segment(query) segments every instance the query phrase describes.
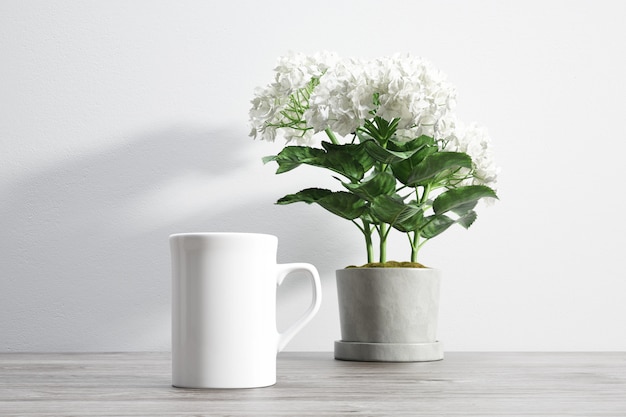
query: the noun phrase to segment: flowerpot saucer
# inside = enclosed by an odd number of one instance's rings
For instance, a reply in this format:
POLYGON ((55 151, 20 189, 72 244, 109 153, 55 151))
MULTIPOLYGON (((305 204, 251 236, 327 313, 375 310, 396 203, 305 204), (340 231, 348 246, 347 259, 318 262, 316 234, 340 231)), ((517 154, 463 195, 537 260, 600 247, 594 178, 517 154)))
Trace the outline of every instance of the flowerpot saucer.
POLYGON ((397 362, 410 362, 437 361, 443 359, 443 349, 442 344, 438 341, 431 343, 371 343, 355 342, 335 341, 335 359, 349 361, 397 362))

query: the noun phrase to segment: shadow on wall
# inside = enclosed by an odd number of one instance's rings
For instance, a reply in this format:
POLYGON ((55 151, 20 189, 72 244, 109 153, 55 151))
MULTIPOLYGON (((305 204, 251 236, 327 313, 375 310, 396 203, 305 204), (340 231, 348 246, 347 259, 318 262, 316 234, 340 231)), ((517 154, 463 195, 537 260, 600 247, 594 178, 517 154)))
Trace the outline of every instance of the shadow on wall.
POLYGON ((264 180, 274 178, 273 170, 262 166, 258 156, 251 152, 250 139, 228 130, 206 130, 174 127, 162 131, 145 134, 100 154, 70 158, 62 164, 27 176, 10 185, 0 209, 2 280, 0 296, 0 351, 56 350, 60 351, 169 350, 170 274, 168 234, 192 231, 235 231, 264 232, 278 235, 281 247, 288 248, 286 262, 298 261, 316 263, 324 260, 325 252, 309 250, 311 246, 341 253, 346 243, 340 239, 329 246, 325 235, 318 230, 328 217, 319 210, 309 210, 306 217, 299 217, 297 226, 289 221, 283 208, 272 205, 282 191, 262 186, 264 180), (306 238, 292 232, 304 229, 306 238), (307 237, 306 230, 316 232, 307 237))

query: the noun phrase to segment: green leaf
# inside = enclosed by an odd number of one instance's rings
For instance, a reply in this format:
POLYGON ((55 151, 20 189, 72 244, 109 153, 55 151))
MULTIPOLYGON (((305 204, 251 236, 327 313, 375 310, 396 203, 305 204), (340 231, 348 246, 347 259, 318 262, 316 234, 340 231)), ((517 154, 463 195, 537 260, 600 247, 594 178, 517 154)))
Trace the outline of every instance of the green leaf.
POLYGON ((382 163, 389 164, 397 163, 405 160, 409 158, 418 151, 418 149, 406 151, 395 151, 384 148, 377 143, 373 140, 366 140, 362 144, 369 155, 377 161, 382 163))
POLYGON ((275 155, 269 155, 271 156, 266 156, 262 158, 263 165, 268 163, 276 160, 277 158, 277 156, 275 155))
POLYGON ((333 144, 329 142, 322 142, 322 146, 326 150, 327 164, 336 164, 338 167, 345 166, 344 172, 335 171, 341 173, 346 177, 356 179, 357 182, 362 179, 365 173, 371 169, 376 161, 369 155, 361 144, 333 144))
POLYGON ((288 146, 283 148, 279 154, 270 159, 270 157, 263 158, 264 162, 275 161, 278 163, 279 167, 276 172, 276 174, 287 172, 303 164, 309 164, 313 165, 320 162, 318 161, 325 156, 324 150, 305 146, 288 146))
POLYGON ((447 216, 443 215, 433 215, 425 218, 427 222, 426 226, 421 230, 421 235, 427 239, 431 239, 436 236, 440 234, 449 228, 455 221, 447 216))
POLYGON ((467 229, 473 224, 477 217, 476 212, 471 211, 456 219, 454 219, 442 214, 436 214, 425 218, 426 225, 420 232, 423 237, 427 239, 431 239, 447 230, 450 226, 456 223, 467 229))
POLYGON ((414 167, 408 176, 407 181, 407 185, 413 187, 427 183, 433 180, 440 174, 463 167, 468 168, 472 168, 472 161, 470 156, 464 153, 454 152, 436 152, 428 156, 421 162, 414 167))
POLYGON ((436 214, 441 214, 452 210, 459 212, 462 208, 464 209, 481 198, 488 197, 497 198, 495 191, 488 187, 483 185, 471 185, 448 190, 439 195, 433 202, 433 209, 436 214))
POLYGON ((396 180, 394 176, 385 172, 376 172, 366 181, 354 184, 344 183, 342 184, 351 192, 366 200, 371 201, 380 195, 387 195, 395 193, 396 189, 396 180))
POLYGON ((438 151, 434 138, 423 135, 413 140, 408 142, 389 141, 388 147, 393 150, 403 151, 410 150, 415 150, 415 153, 408 159, 392 164, 391 167, 394 174, 399 181, 405 185, 408 185, 409 178, 414 169, 428 156, 438 151))
POLYGON ((425 222, 424 214, 423 210, 419 209, 416 213, 409 217, 403 219, 393 224, 393 227, 402 232, 410 232, 415 231, 421 229, 425 222))
POLYGON ((327 189, 313 188, 309 188, 299 191, 298 193, 292 194, 287 195, 279 199, 276 204, 283 205, 289 204, 297 202, 304 202, 308 204, 315 203, 320 199, 329 195, 333 192, 327 189))
POLYGON ((366 210, 365 202, 356 195, 346 192, 333 192, 327 189, 309 188, 300 191, 297 193, 284 196, 276 202, 282 205, 298 202, 304 202, 308 204, 316 203, 334 214, 346 219, 351 220, 359 217, 366 210))
POLYGON ((455 207, 450 210, 451 211, 460 216, 462 216, 468 213, 473 210, 476 206, 479 200, 475 200, 455 207))
POLYGON ((469 211, 464 215, 456 220, 455 222, 459 224, 466 229, 468 229, 475 221, 477 217, 477 215, 475 211, 469 211))
MULTIPOLYGON (((397 129, 400 119, 396 118, 391 121, 388 121, 380 116, 376 116, 371 120, 364 120, 363 126, 357 130, 357 134, 359 130, 368 134, 371 138, 375 139, 379 143, 383 144, 394 135, 397 129)), ((377 100, 376 95, 374 100, 377 100)))
POLYGON ((422 209, 412 204, 406 204, 398 197, 394 197, 387 195, 382 195, 375 198, 371 205, 370 210, 371 214, 381 221, 389 224, 393 226, 396 224, 402 224, 416 214, 422 209))
POLYGON ((338 191, 326 196, 318 200, 317 203, 332 213, 348 220, 352 220, 360 217, 366 209, 365 202, 356 195, 346 192, 338 191))
POLYGON ((325 168, 340 174, 352 181, 356 182, 361 180, 365 174, 365 171, 360 163, 353 158, 350 154, 346 153, 329 152, 325 156, 315 163, 311 163, 311 165, 325 168))
POLYGON ((431 146, 435 146, 435 140, 431 137, 423 135, 411 140, 402 140, 390 139, 387 144, 387 149, 395 151, 419 151, 427 147, 431 146))
POLYGON ((351 181, 356 182, 362 179, 365 174, 373 165, 375 161, 367 155, 365 151, 359 148, 359 145, 352 144, 334 145, 323 142, 324 149, 315 148, 304 146, 291 146, 285 147, 277 156, 263 158, 264 162, 276 161, 279 166, 277 174, 287 172, 303 164, 329 169, 346 177, 351 181))

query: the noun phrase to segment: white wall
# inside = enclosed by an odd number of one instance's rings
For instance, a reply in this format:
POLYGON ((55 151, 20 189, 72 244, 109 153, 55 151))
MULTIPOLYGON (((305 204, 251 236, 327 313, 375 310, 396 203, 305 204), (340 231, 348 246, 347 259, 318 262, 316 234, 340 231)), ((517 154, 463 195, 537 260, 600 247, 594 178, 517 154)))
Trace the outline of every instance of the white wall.
MULTIPOLYGON (((248 139, 247 112, 254 87, 269 82, 276 58, 290 50, 309 52, 326 49, 345 55, 372 57, 405 51, 424 56, 441 68, 458 88, 458 111, 462 119, 488 125, 502 172, 499 184, 500 203, 479 211, 479 219, 470 231, 449 231, 424 248, 422 261, 445 271, 439 336, 449 350, 626 350, 626 277, 623 264, 626 206, 622 179, 626 138, 626 52, 625 3, 618 1, 357 1, 319 0, 315 2, 279 1, 38 1, 2 0, 0 12, 0 351, 109 351, 169 349, 170 280, 168 234, 189 231, 253 231, 279 235, 279 262, 313 262, 322 274, 325 296, 320 314, 288 347, 292 350, 330 350, 339 333, 333 270, 365 259, 359 231, 315 206, 273 206, 281 195, 328 181, 313 177, 321 172, 304 169, 279 177, 259 160, 279 146, 248 139)), ((283 327, 308 301, 308 282, 292 279, 280 293, 280 322, 283 327)), ((393 238, 392 258, 405 255, 404 236, 393 238)))

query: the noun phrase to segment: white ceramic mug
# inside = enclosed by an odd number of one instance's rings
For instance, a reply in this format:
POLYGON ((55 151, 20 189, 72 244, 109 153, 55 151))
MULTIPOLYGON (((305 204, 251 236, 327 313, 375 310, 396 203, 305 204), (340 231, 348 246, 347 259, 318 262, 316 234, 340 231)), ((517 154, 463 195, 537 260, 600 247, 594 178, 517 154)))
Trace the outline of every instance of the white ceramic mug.
POLYGON ((321 286, 318 273, 314 266, 304 263, 276 264, 278 238, 272 235, 247 233, 186 233, 170 235, 172 267, 172 377, 174 386, 190 388, 245 388, 269 386, 276 383, 276 356, 286 345, 316 314, 321 304, 321 286), (313 293, 312 302, 307 311, 283 333, 278 333, 276 325, 276 290, 287 274, 296 270, 307 270, 313 281, 313 293))

